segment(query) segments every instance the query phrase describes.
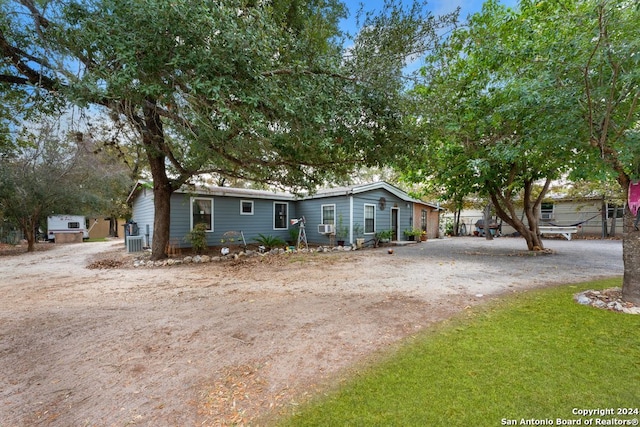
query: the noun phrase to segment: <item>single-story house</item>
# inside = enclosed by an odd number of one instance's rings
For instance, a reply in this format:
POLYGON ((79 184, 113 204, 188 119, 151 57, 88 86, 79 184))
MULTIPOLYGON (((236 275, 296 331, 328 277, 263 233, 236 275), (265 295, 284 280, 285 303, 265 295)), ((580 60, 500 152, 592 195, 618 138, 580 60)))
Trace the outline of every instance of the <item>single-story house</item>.
MULTIPOLYGON (((313 244, 331 244, 343 239, 347 244, 354 244, 357 238, 373 239, 375 234, 387 230, 392 230, 392 240, 408 240, 403 231, 417 228, 426 232, 427 238, 438 238, 440 207, 411 197, 399 188, 385 182, 378 182, 369 184, 321 190, 312 195, 300 196, 281 192, 214 186, 187 186, 175 192, 171 198, 171 213, 170 236, 171 244, 177 247, 189 247, 185 238, 197 223, 205 223, 207 228, 207 241, 210 246, 220 245, 231 234, 241 231, 248 243, 255 241, 259 234, 291 240, 292 234, 297 235, 299 224, 292 224, 292 220, 304 218, 307 241, 313 244)), ((132 221, 136 223, 140 235, 145 236, 145 245, 150 245, 153 239, 154 206, 152 187, 138 182, 127 199, 132 207, 132 221)))
MULTIPOLYGON (((578 230, 576 236, 602 236, 604 231, 604 224, 606 224, 606 234, 610 236, 621 236, 623 232, 622 218, 624 210, 623 206, 604 200, 600 197, 583 197, 577 198, 551 197, 541 204, 538 216, 539 220, 539 225, 544 226, 548 225, 559 226, 576 226, 578 230)), ((462 210, 460 217, 460 234, 472 234, 476 229, 475 225, 477 221, 483 219, 483 210, 462 210)), ((516 231, 510 226, 503 223, 501 229, 502 235, 509 235, 516 231)), ((444 214, 445 219, 453 218, 453 213, 444 214)), ((516 212, 522 216, 526 224, 526 218, 522 214, 521 209, 516 212)))

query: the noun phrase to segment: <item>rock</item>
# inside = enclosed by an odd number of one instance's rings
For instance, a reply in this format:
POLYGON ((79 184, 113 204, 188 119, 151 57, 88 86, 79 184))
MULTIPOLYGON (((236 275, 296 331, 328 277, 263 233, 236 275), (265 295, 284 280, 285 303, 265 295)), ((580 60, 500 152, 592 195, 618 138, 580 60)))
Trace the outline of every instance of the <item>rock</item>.
POLYGON ((608 308, 606 303, 603 301, 599 300, 595 300, 592 304, 593 306, 604 309, 608 308))
POLYGON ((190 256, 186 256, 183 260, 183 261, 185 264, 189 264, 193 262, 193 258, 190 256))
POLYGON ((592 300, 582 293, 580 294, 578 294, 575 299, 576 301, 577 302, 582 305, 590 305, 592 300))
POLYGON ((211 261, 211 257, 207 255, 202 255, 201 258, 201 262, 204 263, 209 263, 211 261))
POLYGON ((640 313, 640 307, 639 307, 633 306, 635 307, 624 307, 622 308, 622 312, 629 314, 634 314, 639 315, 640 313))

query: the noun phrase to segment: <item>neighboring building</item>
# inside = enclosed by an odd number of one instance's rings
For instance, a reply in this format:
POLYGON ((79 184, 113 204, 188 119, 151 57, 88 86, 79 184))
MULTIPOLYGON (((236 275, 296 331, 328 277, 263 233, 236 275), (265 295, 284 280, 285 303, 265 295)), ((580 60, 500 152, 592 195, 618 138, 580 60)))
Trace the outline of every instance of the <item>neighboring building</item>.
MULTIPOLYGON (((206 223, 208 244, 212 246, 220 244, 230 232, 242 232, 247 242, 252 242, 260 234, 278 237, 284 240, 291 240, 291 230, 298 231, 298 225, 292 225, 291 220, 305 218, 306 235, 309 243, 318 244, 328 244, 341 240, 354 244, 357 238, 373 239, 376 232, 393 230, 392 240, 406 240, 403 233, 405 229, 419 228, 426 231, 428 239, 438 237, 440 207, 412 198, 401 190, 385 182, 369 184, 323 190, 312 195, 300 197, 287 193, 223 187, 191 187, 176 191, 171 198, 171 213, 170 236, 171 244, 180 247, 190 246, 184 239, 196 223, 206 223)), ((128 201, 132 206, 132 220, 137 224, 139 233, 145 237, 145 245, 149 246, 153 239, 153 225, 154 213, 152 189, 139 182, 129 196, 128 201)))
MULTIPOLYGON (((621 236, 623 231, 622 226, 623 207, 606 201, 601 198, 583 197, 585 198, 561 198, 551 199, 541 204, 540 211, 538 215, 540 225, 577 226, 579 232, 574 236, 601 236, 605 234, 609 236, 621 236), (603 208, 606 210, 603 224, 603 208), (606 224, 606 233, 604 233, 604 224, 606 224)), ((479 210, 466 210, 461 212, 460 219, 462 234, 473 234, 476 230, 475 223, 483 218, 483 212, 479 210)), ((503 222, 501 229, 502 235, 508 235, 516 232, 513 228, 503 222)), ((526 218, 522 214, 521 208, 517 213, 522 216, 526 225, 526 218)), ((445 214, 445 218, 453 218, 453 214, 445 214)), ((497 221, 501 222, 498 217, 497 221)))
POLYGON ((125 223, 125 219, 120 219, 100 217, 88 217, 87 220, 88 224, 89 236, 90 239, 98 239, 110 237, 116 237, 123 238, 124 235, 122 227, 125 223))

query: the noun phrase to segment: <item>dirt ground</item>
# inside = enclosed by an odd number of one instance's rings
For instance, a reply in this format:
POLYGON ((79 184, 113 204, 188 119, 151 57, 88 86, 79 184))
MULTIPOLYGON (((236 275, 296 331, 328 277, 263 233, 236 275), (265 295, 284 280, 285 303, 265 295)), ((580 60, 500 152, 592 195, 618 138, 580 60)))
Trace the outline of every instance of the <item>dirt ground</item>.
POLYGON ((340 381, 356 363, 418 331, 474 305, 510 292, 519 292, 538 287, 622 275, 622 247, 619 241, 546 240, 552 254, 532 256, 521 239, 500 238, 490 242, 478 237, 435 240, 395 249, 393 256, 383 248, 344 253, 280 255, 205 264, 150 268, 132 268, 133 254, 126 254, 122 242, 51 245, 49 250, 18 254, 0 253, 0 427, 37 426, 175 426, 264 425, 329 382, 340 381), (93 264, 118 268, 86 268, 93 264))

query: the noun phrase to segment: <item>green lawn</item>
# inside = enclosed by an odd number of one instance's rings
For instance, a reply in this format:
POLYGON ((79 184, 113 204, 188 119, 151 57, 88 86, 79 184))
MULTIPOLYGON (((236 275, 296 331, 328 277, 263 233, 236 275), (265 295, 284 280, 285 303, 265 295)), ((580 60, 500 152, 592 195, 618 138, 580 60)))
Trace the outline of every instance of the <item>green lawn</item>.
MULTIPOLYGON (((571 299, 574 293, 587 289, 602 289, 620 285, 620 279, 615 279, 525 293, 477 308, 418 336, 374 366, 362 369, 337 390, 329 393, 298 409, 292 417, 281 421, 280 426, 488 426, 510 425, 513 419, 520 425, 522 419, 553 420, 553 425, 558 425, 557 419, 579 419, 583 426, 589 418, 611 420, 612 416, 585 416, 573 414, 574 408, 615 408, 640 407, 640 316, 621 314, 578 305, 571 299)), ((620 419, 640 418, 620 415, 620 419)))

